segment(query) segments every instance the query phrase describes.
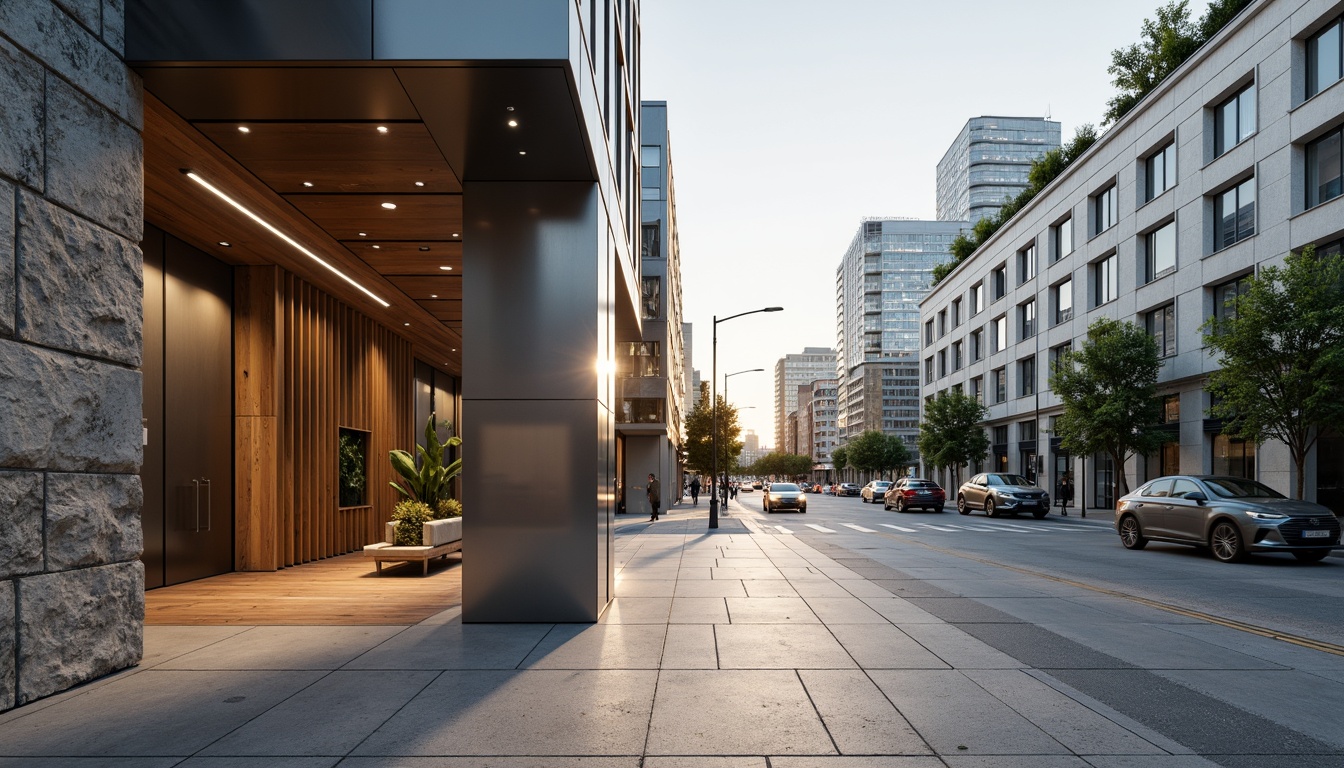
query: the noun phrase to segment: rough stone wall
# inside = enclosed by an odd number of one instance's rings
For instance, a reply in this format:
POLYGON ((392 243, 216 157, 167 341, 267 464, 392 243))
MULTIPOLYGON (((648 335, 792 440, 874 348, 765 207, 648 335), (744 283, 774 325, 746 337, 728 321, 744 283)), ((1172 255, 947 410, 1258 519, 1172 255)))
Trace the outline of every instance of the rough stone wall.
POLYGON ((141 457, 142 258, 138 247, 143 227, 142 101, 139 79, 122 63, 124 0, 5 0, 0 3, 0 710, 9 709, 139 662, 142 654, 143 594, 140 463, 141 457))

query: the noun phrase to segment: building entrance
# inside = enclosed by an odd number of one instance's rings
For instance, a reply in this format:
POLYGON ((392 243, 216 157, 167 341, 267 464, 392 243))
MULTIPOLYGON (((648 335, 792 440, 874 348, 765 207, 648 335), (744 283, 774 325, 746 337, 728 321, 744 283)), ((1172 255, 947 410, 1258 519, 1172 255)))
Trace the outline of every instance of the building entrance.
POLYGON ((232 326, 233 284, 231 268, 158 229, 147 225, 144 243, 144 419, 147 441, 141 475, 146 500, 142 512, 146 588, 169 585, 233 571, 233 475, 232 326))

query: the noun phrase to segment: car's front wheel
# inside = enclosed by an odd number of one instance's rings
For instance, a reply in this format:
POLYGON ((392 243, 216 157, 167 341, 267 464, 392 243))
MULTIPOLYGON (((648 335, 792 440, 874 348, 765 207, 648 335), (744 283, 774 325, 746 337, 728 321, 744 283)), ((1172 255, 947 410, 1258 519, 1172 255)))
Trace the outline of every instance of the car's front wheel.
POLYGON ((1322 560, 1330 554, 1330 550, 1299 550, 1292 553, 1297 560, 1304 562, 1318 562, 1322 560))
POLYGON ((883 507, 884 511, 889 511, 891 508, 890 502, 887 499, 885 495, 884 496, 883 503, 883 507))
POLYGON ((1221 562, 1235 562, 1242 559, 1245 554, 1244 544, 1238 528, 1231 522, 1224 520, 1216 524, 1210 534, 1209 547, 1214 557, 1221 562))
POLYGON ((988 517, 997 517, 998 513, 993 498, 986 498, 984 505, 984 509, 988 517))
POLYGON ((1119 533, 1123 547, 1132 550, 1142 550, 1148 542, 1142 534, 1136 518, 1132 515, 1127 515, 1120 520, 1119 533))
POLYGON ((1035 519, 1042 519, 1046 517, 1048 513, 1048 509, 1043 509, 1032 512, 1032 514, 1035 519))

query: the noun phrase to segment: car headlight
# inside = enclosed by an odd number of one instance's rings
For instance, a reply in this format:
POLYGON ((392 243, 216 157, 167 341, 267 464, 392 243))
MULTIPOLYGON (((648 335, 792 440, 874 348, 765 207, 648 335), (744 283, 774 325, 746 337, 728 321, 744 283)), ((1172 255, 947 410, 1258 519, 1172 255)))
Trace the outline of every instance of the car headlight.
POLYGON ((1261 520, 1280 520, 1287 519, 1287 515, 1276 513, 1253 510, 1246 510, 1247 515, 1254 519, 1261 520))

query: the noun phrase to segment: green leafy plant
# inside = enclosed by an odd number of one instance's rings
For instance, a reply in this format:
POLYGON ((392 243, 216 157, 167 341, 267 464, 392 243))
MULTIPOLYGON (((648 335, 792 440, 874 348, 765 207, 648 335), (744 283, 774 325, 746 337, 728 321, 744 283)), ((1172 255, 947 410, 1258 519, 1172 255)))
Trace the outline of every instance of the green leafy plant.
POLYGON ((432 512, 429 506, 422 502, 409 499, 405 499, 395 505, 392 516, 394 524, 394 544, 398 546, 421 546, 423 542, 423 525, 432 519, 432 512))
POLYGON ((339 490, 338 488, 339 506, 344 507, 360 506, 366 503, 365 490, 367 478, 366 449, 365 433, 354 430, 341 429, 339 433, 338 456, 339 490))
POLYGON ((460 501, 450 498, 440 498, 436 503, 433 510, 433 519, 437 520, 453 518, 462 516, 462 505, 460 501))
POLYGON ((446 466, 443 464, 445 447, 460 447, 462 440, 454 435, 442 442, 438 438, 435 414, 431 413, 425 429, 425 444, 415 446, 421 462, 417 469, 416 461, 409 452, 402 450, 391 450, 389 458, 393 468, 402 478, 404 486, 394 481, 389 483, 405 498, 432 504, 448 497, 451 481, 461 473, 463 461, 460 457, 446 466))

